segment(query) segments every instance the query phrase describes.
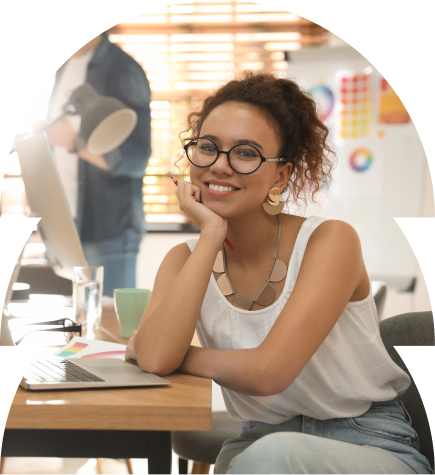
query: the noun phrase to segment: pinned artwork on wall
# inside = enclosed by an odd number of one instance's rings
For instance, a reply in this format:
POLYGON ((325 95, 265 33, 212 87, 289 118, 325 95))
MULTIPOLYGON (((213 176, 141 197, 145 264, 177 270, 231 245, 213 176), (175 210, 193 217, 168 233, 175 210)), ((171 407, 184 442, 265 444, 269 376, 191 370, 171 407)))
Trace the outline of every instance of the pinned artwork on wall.
POLYGON ((372 72, 365 71, 364 73, 358 74, 344 74, 339 78, 340 108, 340 136, 345 139, 369 136, 373 130, 372 84, 372 72))
POLYGON ((335 141, 337 130, 337 94, 336 79, 333 74, 325 77, 318 77, 314 83, 307 84, 304 86, 307 96, 313 99, 316 104, 316 110, 318 118, 322 121, 329 131, 328 139, 331 141, 335 141))
POLYGON ((383 153, 384 152, 382 143, 373 138, 363 138, 359 139, 351 139, 341 142, 337 147, 338 161, 339 163, 336 178, 341 197, 374 196, 378 196, 382 194, 383 178, 383 164, 384 160, 383 153))
POLYGON ((308 90, 308 94, 314 99, 318 106, 318 116, 321 121, 324 122, 330 117, 333 111, 335 102, 333 93, 329 87, 323 84, 319 84, 312 87, 308 90))
POLYGON ((384 125, 393 124, 407 124, 411 122, 410 116, 405 107, 393 89, 384 78, 380 78, 379 108, 379 123, 384 125))
POLYGON ((351 153, 349 157, 349 165, 355 172, 360 173, 367 171, 372 165, 373 159, 372 152, 369 148, 365 147, 359 147, 355 149, 351 153))

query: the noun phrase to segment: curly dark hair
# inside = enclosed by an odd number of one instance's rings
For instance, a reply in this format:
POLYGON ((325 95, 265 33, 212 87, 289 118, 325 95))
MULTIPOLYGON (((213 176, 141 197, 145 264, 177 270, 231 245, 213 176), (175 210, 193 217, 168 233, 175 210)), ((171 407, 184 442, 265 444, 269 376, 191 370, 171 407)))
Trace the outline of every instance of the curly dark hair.
POLYGON ((331 181, 331 173, 334 166, 335 154, 327 144, 328 129, 318 117, 317 106, 314 100, 305 93, 295 81, 261 72, 244 71, 240 76, 220 87, 205 99, 200 109, 189 114, 187 120, 187 129, 180 132, 180 138, 183 144, 200 135, 202 124, 211 111, 221 104, 228 102, 236 102, 246 104, 254 107, 264 114, 274 128, 280 141, 280 156, 293 164, 292 172, 286 190, 289 189, 289 200, 306 204, 308 200, 315 201, 315 196, 324 186, 328 187, 331 181))

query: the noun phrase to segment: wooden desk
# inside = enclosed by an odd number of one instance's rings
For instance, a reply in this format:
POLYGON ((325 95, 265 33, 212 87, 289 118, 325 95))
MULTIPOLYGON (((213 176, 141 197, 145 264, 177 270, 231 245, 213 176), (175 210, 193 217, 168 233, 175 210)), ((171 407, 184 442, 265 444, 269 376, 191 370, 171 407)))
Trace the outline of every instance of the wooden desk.
MULTIPOLYGON (((31 392, 18 387, 8 418, 3 442, 2 457, 17 456, 115 458, 148 458, 149 473, 170 473, 172 448, 170 435, 172 430, 211 430, 211 380, 179 373, 165 377, 173 383, 164 387, 31 392)), ((96 339, 121 343, 126 343, 120 336, 119 326, 113 309, 103 309, 102 328, 94 333, 96 339)))

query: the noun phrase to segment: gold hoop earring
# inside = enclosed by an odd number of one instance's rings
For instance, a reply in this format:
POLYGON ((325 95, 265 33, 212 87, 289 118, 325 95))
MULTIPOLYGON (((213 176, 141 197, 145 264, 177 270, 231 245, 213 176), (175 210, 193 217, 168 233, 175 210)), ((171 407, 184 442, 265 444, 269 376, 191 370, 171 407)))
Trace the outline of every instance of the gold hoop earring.
POLYGON ((272 187, 269 192, 268 197, 268 203, 263 203, 263 207, 266 212, 270 215, 276 215, 282 212, 285 203, 279 201, 280 197, 280 191, 278 187, 272 187))

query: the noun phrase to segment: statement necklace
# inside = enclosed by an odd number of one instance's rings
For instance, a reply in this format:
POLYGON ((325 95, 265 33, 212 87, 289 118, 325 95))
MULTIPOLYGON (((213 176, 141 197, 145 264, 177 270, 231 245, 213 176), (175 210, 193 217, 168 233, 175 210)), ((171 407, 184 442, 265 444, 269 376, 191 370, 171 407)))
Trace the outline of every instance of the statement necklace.
POLYGON ((265 284, 254 300, 240 294, 235 291, 227 270, 224 243, 221 251, 219 251, 213 266, 213 271, 218 274, 222 274, 217 278, 217 283, 224 296, 228 297, 232 295, 232 304, 237 307, 244 310, 250 310, 255 302, 261 306, 268 306, 275 300, 276 292, 271 282, 277 283, 282 281, 287 276, 287 266, 285 262, 277 257, 281 232, 281 222, 278 214, 277 216, 279 227, 278 236, 273 263, 268 277, 265 284))

